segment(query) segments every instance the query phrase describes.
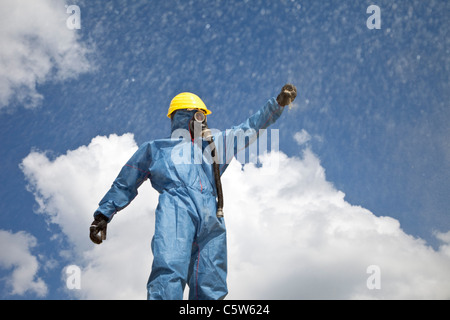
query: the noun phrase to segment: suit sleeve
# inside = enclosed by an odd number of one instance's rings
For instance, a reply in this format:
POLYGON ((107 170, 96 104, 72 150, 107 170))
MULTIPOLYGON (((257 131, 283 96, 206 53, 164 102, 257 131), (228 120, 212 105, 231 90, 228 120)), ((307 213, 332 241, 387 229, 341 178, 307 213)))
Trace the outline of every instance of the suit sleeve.
POLYGON ((100 202, 97 210, 95 211, 94 216, 102 214, 108 218, 108 223, 116 213, 124 208, 137 196, 139 186, 151 175, 149 170, 151 163, 150 143, 146 143, 140 147, 123 167, 109 190, 100 202))
POLYGON ((274 123, 281 115, 284 109, 283 107, 279 106, 275 98, 274 97, 267 101, 265 105, 241 124, 225 131, 220 133, 215 140, 219 155, 221 175, 223 173, 233 158, 241 151, 257 140, 262 130, 267 128, 274 123))

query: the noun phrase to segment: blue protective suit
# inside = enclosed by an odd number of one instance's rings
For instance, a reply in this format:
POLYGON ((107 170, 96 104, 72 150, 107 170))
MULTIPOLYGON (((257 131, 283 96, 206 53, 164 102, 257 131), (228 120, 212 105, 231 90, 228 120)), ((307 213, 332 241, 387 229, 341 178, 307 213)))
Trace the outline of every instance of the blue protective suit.
MULTIPOLYGON (((144 143, 123 167, 110 189, 101 201, 95 215, 102 214, 111 220, 116 213, 127 206, 138 193, 138 188, 148 177, 159 194, 159 201, 155 214, 155 232, 152 240, 153 262, 152 269, 148 282, 148 299, 182 299, 186 283, 190 286, 189 299, 223 299, 227 293, 227 256, 225 218, 216 218, 216 190, 210 153, 204 151, 208 144, 172 135, 172 138, 156 140, 144 143)), ((239 151, 234 138, 235 133, 240 130, 255 129, 255 139, 259 130, 266 128, 280 117, 283 110, 273 97, 256 113, 241 124, 229 130, 214 133, 214 139, 221 164, 219 172, 223 173, 234 155, 239 151)), ((193 115, 192 111, 182 110, 175 113, 172 119, 172 134, 178 129, 188 129, 188 125, 193 115)))

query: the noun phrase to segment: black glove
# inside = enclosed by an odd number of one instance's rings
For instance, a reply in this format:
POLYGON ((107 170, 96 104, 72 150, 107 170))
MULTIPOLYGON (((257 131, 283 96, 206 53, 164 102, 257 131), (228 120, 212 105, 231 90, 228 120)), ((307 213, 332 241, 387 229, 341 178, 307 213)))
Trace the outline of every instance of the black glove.
POLYGON ((297 95, 297 90, 295 86, 291 84, 286 84, 281 90, 280 94, 277 97, 277 101, 279 105, 283 107, 287 105, 288 105, 294 101, 297 95))
POLYGON ((98 214, 94 219, 90 227, 90 240, 96 244, 101 244, 103 240, 106 240, 107 223, 108 219, 104 215, 100 214, 98 214), (100 236, 98 235, 100 232, 100 236))

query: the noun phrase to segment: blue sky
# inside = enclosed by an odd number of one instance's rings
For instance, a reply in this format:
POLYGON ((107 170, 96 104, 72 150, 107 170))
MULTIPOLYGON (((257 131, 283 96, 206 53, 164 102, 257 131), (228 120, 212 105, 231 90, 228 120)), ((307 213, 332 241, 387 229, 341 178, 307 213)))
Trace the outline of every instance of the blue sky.
MULTIPOLYGON (((38 2, 22 1, 3 1, 0 15, 2 30, 8 30, 0 39, 0 61, 3 70, 0 74, 1 200, 0 230, 23 240, 26 254, 23 261, 6 252, 6 242, 2 243, 3 261, 0 265, 0 297, 4 299, 16 298, 73 298, 73 293, 63 289, 62 270, 70 261, 71 250, 76 247, 59 214, 51 211, 57 195, 48 191, 38 176, 57 162, 73 156, 70 152, 90 145, 93 138, 132 133, 134 142, 138 145, 148 140, 169 136, 170 123, 165 115, 171 98, 183 90, 197 93, 214 112, 208 122, 211 127, 225 129, 241 122, 289 82, 296 84, 299 94, 294 104, 273 127, 280 130, 280 151, 290 159, 311 160, 324 174, 324 179, 345 196, 345 203, 368 210, 376 217, 387 216, 397 221, 402 232, 431 246, 435 253, 441 252, 450 228, 448 192, 450 188, 449 36, 448 18, 450 5, 447 1, 150 1, 55 1, 38 2), (24 261, 34 261, 38 266, 32 282, 40 289, 18 289, 13 286, 14 273, 24 261), (66 25, 66 5, 77 4, 81 11, 81 29, 69 30, 66 25), (381 29, 369 30, 366 25, 368 5, 377 4, 381 10, 381 29), (21 162, 32 153, 37 161, 26 165, 21 162), (307 134, 307 140, 294 139, 301 131, 307 134), (45 156, 49 165, 36 155, 45 156)), ((55 174, 62 185, 79 183, 68 172, 67 176, 55 174)), ((97 207, 78 204, 87 211, 94 211, 97 207)), ((289 190, 300 195, 304 190, 289 190)))

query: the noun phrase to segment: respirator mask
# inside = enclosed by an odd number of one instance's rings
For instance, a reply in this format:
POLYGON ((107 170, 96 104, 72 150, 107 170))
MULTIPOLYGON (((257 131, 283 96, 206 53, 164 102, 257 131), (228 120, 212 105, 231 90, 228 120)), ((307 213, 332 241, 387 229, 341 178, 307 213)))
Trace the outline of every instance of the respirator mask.
POLYGON ((189 124, 189 128, 191 135, 193 139, 200 137, 210 142, 212 138, 212 135, 210 129, 208 128, 206 115, 201 111, 196 111, 191 120, 189 124))

